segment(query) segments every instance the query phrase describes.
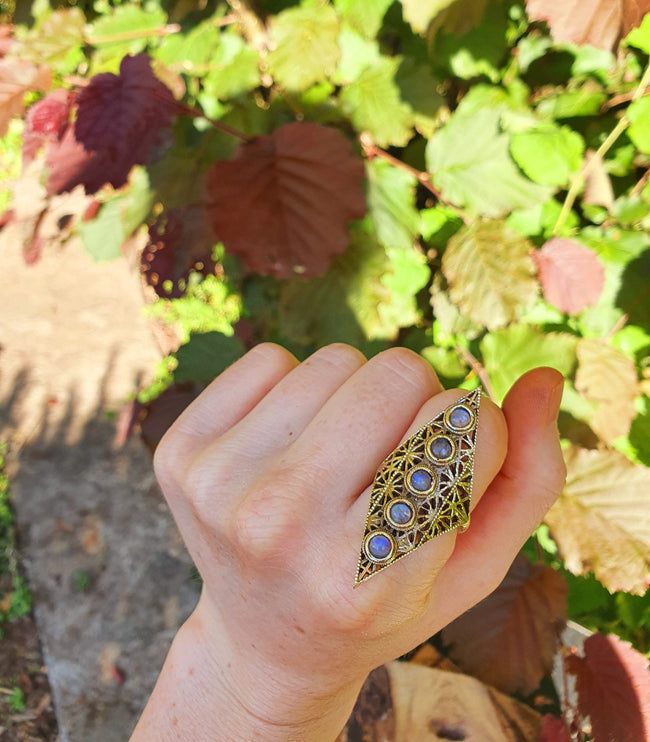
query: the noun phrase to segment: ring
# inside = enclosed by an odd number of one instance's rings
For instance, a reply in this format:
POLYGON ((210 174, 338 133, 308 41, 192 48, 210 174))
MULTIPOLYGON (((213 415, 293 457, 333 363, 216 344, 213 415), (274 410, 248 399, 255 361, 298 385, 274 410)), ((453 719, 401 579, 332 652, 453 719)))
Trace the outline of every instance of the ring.
POLYGON ((481 394, 480 389, 476 389, 447 408, 410 437, 389 455, 378 470, 374 478, 354 586, 358 585, 437 536, 457 528, 465 530, 469 524, 475 447, 481 394))

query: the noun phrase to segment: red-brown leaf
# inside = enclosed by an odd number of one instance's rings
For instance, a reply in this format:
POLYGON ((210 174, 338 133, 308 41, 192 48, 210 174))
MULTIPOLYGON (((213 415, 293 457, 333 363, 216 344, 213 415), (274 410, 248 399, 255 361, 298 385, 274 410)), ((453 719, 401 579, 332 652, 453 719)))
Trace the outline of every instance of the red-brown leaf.
POLYGON ((540 735, 539 742, 571 742, 569 731, 563 718, 559 718, 548 715, 544 715, 542 722, 542 727, 540 735))
POLYGON ((332 257, 343 252, 349 243, 348 222, 363 216, 367 208, 362 189, 364 166, 349 144, 336 130, 311 123, 292 123, 279 128, 270 135, 257 137, 241 145, 232 160, 216 162, 206 176, 206 202, 208 217, 217 237, 231 253, 239 255, 248 269, 261 274, 288 277, 297 273, 309 277, 324 273, 332 257))
POLYGON ((565 313, 575 314, 597 303, 603 290, 605 276, 604 269, 594 252, 573 240, 561 238, 552 238, 545 243, 541 249, 532 253, 537 268, 545 299, 549 303, 565 313))
POLYGON ((648 670, 648 660, 628 643, 613 635, 594 634, 584 642, 584 658, 574 655, 567 658, 567 670, 577 677, 578 706, 581 714, 591 717, 594 742, 639 742, 650 739, 650 674, 648 670))
POLYGON ((526 0, 527 10, 530 19, 547 21, 554 39, 559 42, 573 42, 577 44, 587 44, 606 49, 613 49, 620 39, 627 35, 631 29, 639 25, 644 15, 650 11, 650 0, 526 0))
POLYGON ((558 631, 565 619, 567 586, 561 575, 549 567, 531 564, 523 554, 519 554, 501 584, 493 593, 453 622, 443 630, 443 640, 451 646, 451 658, 466 672, 508 693, 519 692, 527 694, 536 689, 544 675, 550 671, 557 643, 558 631))
POLYGON ((149 228, 149 240, 141 255, 141 269, 145 279, 161 297, 170 298, 180 297, 183 291, 179 281, 188 277, 191 270, 207 275, 215 270, 215 263, 212 257, 214 241, 204 217, 204 210, 200 207, 187 207, 168 210, 149 228), (165 290, 164 283, 171 280, 172 286, 170 291, 165 290))
POLYGON ((143 54, 122 59, 119 75, 104 73, 94 76, 87 87, 79 93, 75 124, 67 126, 57 142, 49 143, 46 159, 50 172, 47 191, 54 193, 70 190, 81 183, 88 193, 94 193, 107 182, 117 189, 127 182, 130 169, 137 164, 145 164, 151 149, 161 144, 161 132, 170 126, 176 107, 172 94, 167 87, 156 78, 151 69, 149 56, 143 54))
POLYGON ((26 117, 26 124, 23 136, 23 147, 22 151, 24 168, 33 160, 39 150, 48 142, 58 142, 63 135, 68 125, 74 100, 74 95, 65 89, 61 88, 49 94, 29 108, 26 117))
POLYGON ((0 137, 6 134, 11 118, 18 115, 22 115, 24 108, 23 100, 26 93, 33 90, 46 91, 51 86, 52 76, 50 69, 44 65, 38 67, 30 61, 19 59, 15 57, 5 57, 0 60, 0 137))

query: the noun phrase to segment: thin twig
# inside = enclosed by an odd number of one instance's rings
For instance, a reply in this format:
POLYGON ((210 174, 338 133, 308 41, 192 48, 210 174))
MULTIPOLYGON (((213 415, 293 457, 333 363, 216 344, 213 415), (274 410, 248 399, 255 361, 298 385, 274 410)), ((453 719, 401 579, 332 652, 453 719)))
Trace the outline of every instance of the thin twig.
POLYGON ((640 195, 644 188, 650 178, 650 169, 649 167, 643 175, 631 190, 629 196, 634 197, 640 195))
POLYGON ((484 367, 473 355, 468 349, 457 345, 455 349, 463 358, 478 376, 489 398, 494 401, 495 397, 491 381, 484 367))
MULTIPOLYGON (((584 185, 586 177, 596 165, 600 158, 604 160, 605 155, 630 124, 630 121, 625 114, 619 121, 615 127, 588 162, 582 166, 581 170, 573 179, 553 231, 553 235, 557 235, 561 230, 574 204, 578 194, 584 185)), ((645 70, 641 80, 631 98, 632 102, 640 98, 644 93, 650 82, 650 64, 645 70)))
POLYGON ((206 116, 204 112, 197 108, 178 102, 175 104, 180 111, 190 116, 205 118, 213 127, 222 131, 245 142, 249 142, 254 138, 220 121, 211 119, 206 116))
POLYGON ((109 43, 135 39, 165 36, 177 33, 181 31, 181 26, 178 24, 168 24, 168 25, 155 29, 126 31, 119 34, 110 35, 96 38, 84 36, 84 43, 93 46, 109 43))
MULTIPOLYGON (((610 99, 604 102, 600 111, 605 112, 617 106, 632 101, 636 91, 631 91, 627 93, 614 96, 610 99)), ((650 94, 650 87, 646 87, 642 92, 640 97, 650 94)))
POLYGON ((615 323, 603 339, 607 342, 622 329, 626 324, 629 318, 628 314, 624 313, 615 323))
POLYGON ((447 206, 457 214, 465 224, 469 224, 470 220, 458 207, 444 199, 440 191, 432 185, 430 174, 426 172, 420 171, 395 157, 379 147, 373 142, 367 134, 361 134, 359 138, 360 143, 367 158, 371 160, 375 157, 379 157, 390 163, 394 166, 414 176, 419 183, 420 183, 435 196, 438 201, 447 206))

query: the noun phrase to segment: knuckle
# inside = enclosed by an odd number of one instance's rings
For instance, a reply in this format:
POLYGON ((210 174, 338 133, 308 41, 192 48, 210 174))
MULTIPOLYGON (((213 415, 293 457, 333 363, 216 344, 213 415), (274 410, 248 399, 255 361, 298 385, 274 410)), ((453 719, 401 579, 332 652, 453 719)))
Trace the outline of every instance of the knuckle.
POLYGON ((376 362, 392 373, 398 383, 405 382, 419 390, 433 388, 435 375, 430 365, 418 354, 406 348, 392 348, 376 355, 376 362))
POLYGON ((333 343, 318 350, 311 358, 326 362, 336 367, 347 369, 351 368, 354 369, 359 368, 366 360, 364 355, 357 349, 349 345, 342 343, 333 343))
POLYGON ((181 466, 181 458, 179 452, 178 437, 173 425, 165 434, 158 444, 154 452, 153 463, 154 472, 158 481, 163 489, 168 485, 177 482, 181 466))

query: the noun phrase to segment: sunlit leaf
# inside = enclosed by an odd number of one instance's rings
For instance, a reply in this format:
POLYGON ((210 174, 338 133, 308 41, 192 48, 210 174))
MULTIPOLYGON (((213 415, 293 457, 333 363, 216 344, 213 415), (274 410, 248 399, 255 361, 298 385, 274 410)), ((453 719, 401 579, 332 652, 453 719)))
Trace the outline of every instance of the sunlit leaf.
POLYGON ((355 227, 353 231, 353 242, 343 255, 333 259, 326 274, 321 277, 308 280, 296 278, 283 285, 281 299, 281 331, 286 337, 301 343, 315 342, 319 345, 340 341, 363 347, 368 340, 389 340, 395 338, 400 327, 412 325, 418 317, 414 296, 428 282, 429 272, 423 257, 411 248, 407 251, 395 249, 389 254, 372 236, 355 227))
POLYGON ((650 469, 636 465, 617 452, 582 449, 573 446, 564 452, 568 471, 566 488, 545 519, 558 546, 567 569, 577 575, 592 572, 610 591, 621 590, 643 595, 650 585, 650 511, 647 506, 650 483, 650 469))
POLYGON ((176 70, 193 75, 202 75, 208 72, 211 67, 212 58, 220 42, 220 34, 213 19, 209 19, 193 27, 187 34, 170 34, 163 38, 160 45, 154 52, 155 58, 176 70))
POLYGON ((631 121, 628 131, 629 137, 640 150, 645 153, 650 153, 650 98, 646 96, 631 103, 626 112, 627 118, 631 121))
POLYGON ((618 742, 637 742, 650 738, 650 675, 647 658, 631 646, 614 635, 593 634, 584 641, 584 658, 573 654, 566 659, 567 670, 576 676, 576 689, 578 697, 578 707, 582 715, 590 717, 594 742, 606 742, 610 740, 618 742))
POLYGON ((650 12, 650 0, 526 0, 527 11, 531 20, 547 20, 553 37, 558 42, 565 41, 591 45, 606 49, 612 49, 620 39, 634 27, 639 25, 645 13, 650 12))
POLYGON ((15 116, 23 114, 24 108, 24 101, 25 93, 34 89, 42 91, 48 90, 52 82, 52 74, 48 67, 44 66, 39 67, 29 61, 11 57, 0 58, 0 137, 4 136, 8 130, 10 120, 15 116))
POLYGON ((383 18, 389 6, 392 4, 393 0, 334 0, 335 7, 339 14, 350 26, 363 35, 371 39, 375 38, 381 26, 383 18))
POLYGON ((513 324, 506 328, 490 332, 482 339, 480 347, 485 367, 492 384, 497 402, 501 402, 507 392, 518 378, 531 369, 542 366, 548 366, 556 369, 566 376, 570 374, 576 363, 576 347, 578 339, 574 336, 567 333, 543 333, 529 324, 513 324))
POLYGON ((258 53, 237 34, 232 32, 226 32, 221 35, 220 44, 210 58, 208 74, 204 77, 202 82, 204 90, 202 96, 211 96, 220 100, 236 97, 256 88, 260 82, 258 53))
POLYGON ((553 238, 544 244, 542 248, 531 254, 536 264, 545 299, 551 305, 566 313, 575 314, 587 307, 597 304, 603 290, 605 278, 605 271, 594 252, 573 240, 561 238, 553 238))
POLYGON ((413 175, 397 168, 384 160, 375 159, 366 166, 368 185, 368 204, 369 212, 380 240, 385 246, 406 249, 411 249, 419 227, 419 215, 415 205, 415 194, 416 180, 413 175))
POLYGON ((363 164, 337 130, 313 124, 292 123, 278 128, 270 136, 256 137, 242 144, 231 161, 217 161, 208 173, 206 180, 206 205, 208 218, 218 240, 223 242, 228 251, 241 257, 248 269, 261 274, 285 277, 298 273, 306 277, 323 273, 334 255, 343 252, 349 243, 347 223, 364 215, 366 206, 362 190, 363 164))
POLYGON ((647 54, 650 55, 650 12, 646 11, 647 14, 644 16, 643 20, 638 28, 633 28, 625 39, 625 43, 636 48, 640 49, 647 54))
POLYGON ((74 71, 78 64, 85 60, 82 49, 86 19, 80 8, 59 8, 37 22, 33 28, 21 39, 21 57, 39 63, 45 63, 55 68, 58 74, 62 75, 74 71))
POLYGON ((412 108, 401 99, 399 89, 395 81, 395 76, 400 64, 399 58, 382 57, 372 66, 364 68, 357 79, 342 89, 340 96, 342 107, 349 115, 356 129, 361 132, 367 131, 379 146, 404 146, 412 136, 414 120, 412 108))
POLYGON ((536 689, 544 675, 550 671, 558 641, 559 632, 566 618, 566 604, 567 586, 560 573, 541 564, 534 565, 520 552, 499 587, 489 596, 447 626, 443 631, 443 641, 450 646, 451 657, 464 671, 506 692, 527 694, 536 689))
POLYGON ((401 0, 404 16, 416 32, 423 33, 428 30, 431 38, 441 27, 452 33, 463 34, 479 24, 489 0, 401 0))
POLYGON ((582 338, 577 345, 578 368, 575 381, 577 389, 585 399, 597 405, 590 423, 594 431, 607 443, 611 443, 620 436, 626 436, 629 432, 631 423, 636 414, 635 399, 640 392, 635 364, 628 356, 605 342, 597 339, 582 338))
POLYGON ((111 13, 101 16, 90 26, 89 33, 91 43, 98 48, 94 56, 95 65, 109 61, 108 68, 116 71, 120 59, 126 54, 135 55, 147 49, 148 41, 147 32, 153 31, 164 26, 167 19, 166 13, 160 8, 152 7, 145 9, 136 4, 128 3, 116 7, 111 13))
POLYGON ((544 185, 555 186, 562 186, 567 184, 570 176, 578 170, 582 163, 584 143, 580 135, 566 126, 560 127, 553 124, 545 124, 533 129, 512 135, 510 151, 516 163, 531 180, 544 185))
POLYGON ((599 205, 611 210, 614 203, 614 195, 612 183, 609 174, 605 168, 602 157, 596 152, 592 150, 588 150, 585 154, 584 165, 586 169, 585 180, 585 189, 583 197, 583 202, 587 204, 599 205))
POLYGON ((325 80, 334 73, 340 54, 340 50, 337 44, 340 23, 335 11, 331 6, 321 5, 288 8, 273 18, 270 25, 270 33, 275 47, 268 56, 269 69, 275 80, 289 91, 299 91, 305 89, 314 83, 325 80))
POLYGON ((449 284, 449 294, 452 301, 473 321, 489 328, 499 327, 518 318, 537 295, 537 283, 534 277, 533 263, 529 254, 531 247, 529 242, 508 228, 500 221, 493 220, 474 223, 464 227, 451 239, 443 256, 442 270, 449 284))
POLYGON ((526 208, 547 200, 551 192, 548 187, 533 183, 521 174, 509 154, 509 136, 500 132, 500 111, 487 107, 473 113, 465 113, 462 104, 443 129, 436 132, 427 145, 426 154, 427 169, 432 175, 434 184, 448 200, 459 206, 463 206, 473 213, 491 217, 499 217, 517 208, 526 208))

